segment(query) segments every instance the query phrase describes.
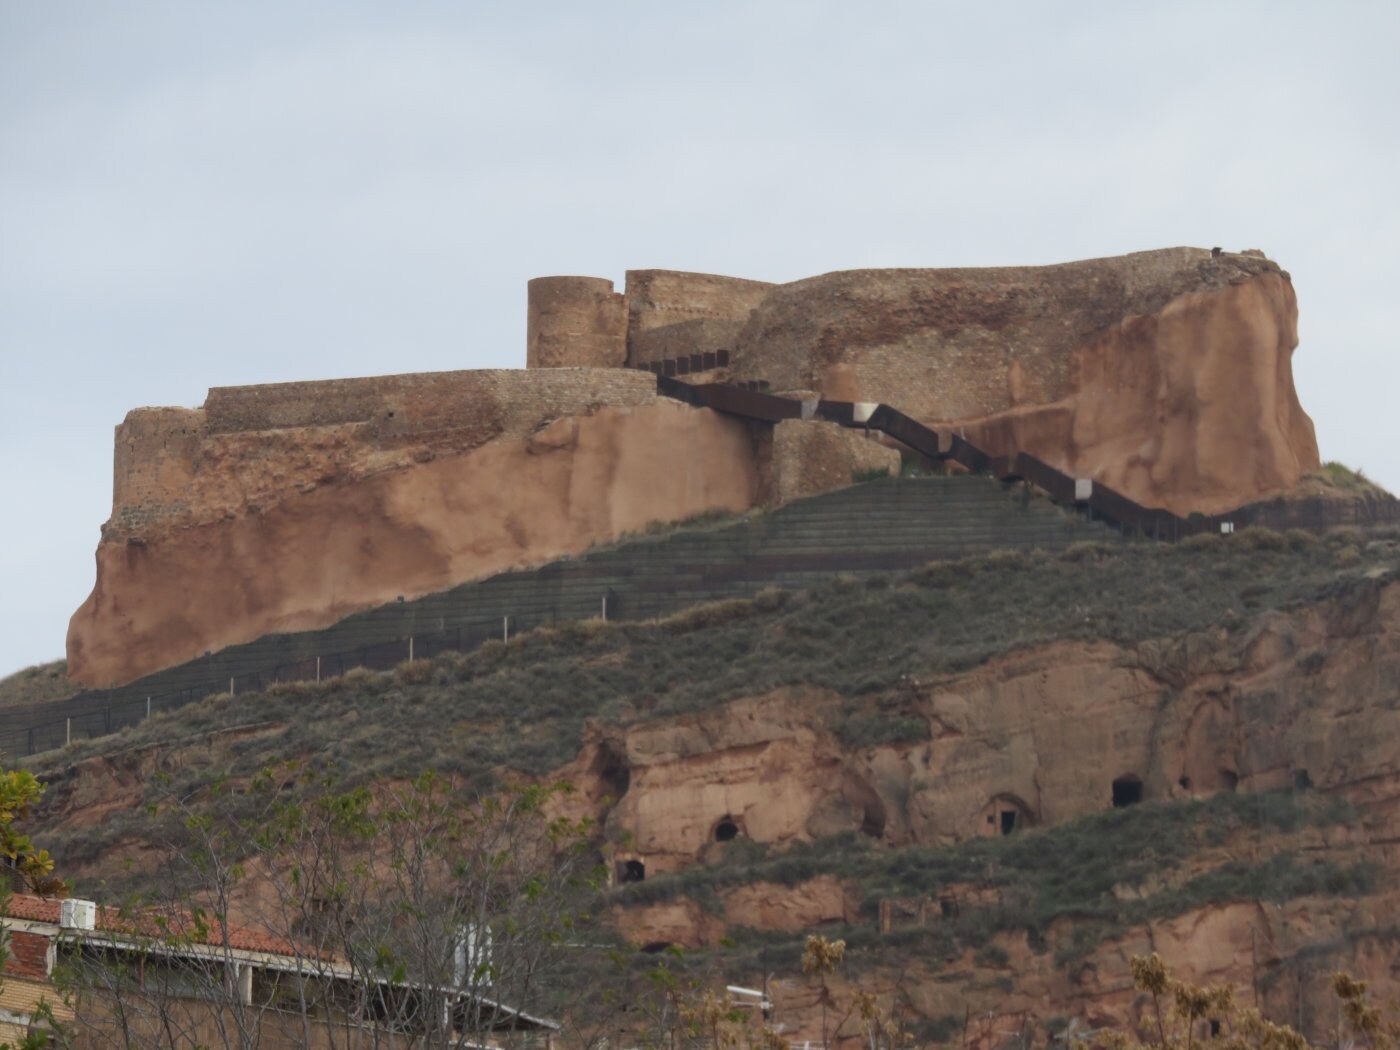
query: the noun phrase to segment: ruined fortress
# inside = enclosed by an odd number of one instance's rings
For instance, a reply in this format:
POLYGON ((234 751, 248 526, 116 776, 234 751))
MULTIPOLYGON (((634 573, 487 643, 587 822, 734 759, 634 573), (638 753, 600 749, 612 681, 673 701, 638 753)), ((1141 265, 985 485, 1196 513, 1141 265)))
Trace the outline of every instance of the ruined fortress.
POLYGON ((113 685, 265 633, 322 627, 358 610, 572 554, 656 523, 777 505, 898 466, 914 454, 894 441, 815 419, 756 422, 669 397, 658 390, 658 375, 811 399, 887 404, 944 435, 957 435, 998 457, 1027 452, 1069 475, 1110 486, 1144 506, 1211 514, 1287 491, 1319 463, 1312 424, 1298 402, 1291 374, 1297 307, 1289 275, 1262 255, 1179 248, 1045 267, 837 272, 786 284, 668 271, 630 271, 623 292, 597 277, 544 277, 529 282, 526 370, 467 371, 212 389, 202 409, 136 408, 116 430, 113 514, 102 530, 94 591, 72 618, 68 640, 69 673, 84 685, 113 685))

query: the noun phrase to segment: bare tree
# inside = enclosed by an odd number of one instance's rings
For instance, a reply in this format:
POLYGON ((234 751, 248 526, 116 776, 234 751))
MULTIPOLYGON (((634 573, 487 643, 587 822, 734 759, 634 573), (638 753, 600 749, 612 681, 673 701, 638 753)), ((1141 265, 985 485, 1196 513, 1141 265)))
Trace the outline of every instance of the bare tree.
POLYGON ((475 796, 445 777, 428 773, 404 785, 342 789, 331 781, 285 769, 265 771, 247 785, 216 784, 196 798, 170 795, 152 813, 167 836, 159 890, 103 916, 97 931, 70 940, 64 951, 66 980, 75 994, 81 1042, 93 1046, 194 1047, 451 1048, 485 1044, 523 1045, 550 1027, 529 1005, 552 1001, 553 980, 591 912, 600 871, 591 862, 587 824, 550 816, 551 802, 565 786, 528 787, 475 796))

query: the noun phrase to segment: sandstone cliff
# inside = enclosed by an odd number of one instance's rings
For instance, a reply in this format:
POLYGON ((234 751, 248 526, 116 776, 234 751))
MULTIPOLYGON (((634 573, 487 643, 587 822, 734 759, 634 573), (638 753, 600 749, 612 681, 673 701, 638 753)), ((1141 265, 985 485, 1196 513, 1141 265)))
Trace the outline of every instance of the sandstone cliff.
MULTIPOLYGON (((960 432, 995 455, 1029 452, 1072 474, 1105 482, 1147 506, 1210 514, 1286 492, 1319 463, 1313 429, 1294 391, 1290 358, 1297 344, 1297 306, 1289 275, 1257 251, 1236 253, 1176 248, 1050 266, 971 269, 845 270, 778 286, 683 271, 630 271, 626 289, 627 325, 596 323, 591 308, 551 320, 551 284, 531 296, 533 328, 557 328, 553 344, 576 349, 535 363, 597 363, 596 341, 612 339, 609 361, 681 377, 765 384, 777 392, 815 392, 828 399, 886 402, 938 429, 960 432)), ((559 278, 574 294, 590 303, 602 294, 585 278, 559 278)))
POLYGON ((411 453, 410 463, 383 470, 352 441, 317 429, 275 433, 305 461, 296 475, 267 477, 244 465, 224 467, 229 443, 212 438, 195 459, 191 486, 197 491, 206 480, 211 490, 198 504, 201 518, 109 529, 97 553, 97 586, 72 619, 68 635, 69 674, 86 685, 114 684, 266 633, 322 627, 361 609, 448 588, 455 583, 572 554, 660 521, 675 521, 707 512, 747 510, 759 497, 759 480, 749 436, 742 424, 671 402, 654 400, 652 404, 598 408, 592 415, 560 417, 527 436, 503 435, 466 451, 440 454, 426 447, 411 453), (318 484, 299 485, 297 476, 320 479, 318 484))
POLYGON ((1297 343, 1297 303, 1289 276, 1259 254, 1222 254, 1183 248, 1043 267, 838 272, 776 287, 753 310, 736 343, 735 376, 768 381, 774 389, 812 389, 831 399, 885 401, 938 429, 959 432, 994 455, 1029 451, 1068 473, 1105 482, 1141 503, 1181 513, 1214 513, 1288 490, 1319 463, 1313 428, 1294 390, 1290 358, 1297 343))

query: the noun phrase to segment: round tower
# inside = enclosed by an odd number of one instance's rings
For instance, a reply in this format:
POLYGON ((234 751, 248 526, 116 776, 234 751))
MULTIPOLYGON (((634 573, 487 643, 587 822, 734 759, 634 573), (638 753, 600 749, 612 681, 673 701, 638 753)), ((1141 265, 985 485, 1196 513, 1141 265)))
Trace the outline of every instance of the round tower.
POLYGON ((608 279, 574 276, 538 277, 528 282, 527 349, 527 368, 556 367, 624 367, 627 359, 627 311, 624 295, 613 292, 613 283, 608 279))

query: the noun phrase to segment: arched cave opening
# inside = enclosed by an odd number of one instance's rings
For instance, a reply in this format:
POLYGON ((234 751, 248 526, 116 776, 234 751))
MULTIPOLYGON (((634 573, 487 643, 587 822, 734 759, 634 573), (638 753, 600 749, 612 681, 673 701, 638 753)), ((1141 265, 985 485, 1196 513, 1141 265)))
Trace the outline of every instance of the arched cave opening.
POLYGON ((620 883, 639 882, 645 880, 645 863, 638 859, 630 859, 618 865, 618 877, 620 883))
POLYGON ((598 747, 591 765, 590 771, 605 794, 615 802, 621 799, 626 793, 630 785, 630 769, 625 756, 615 747, 609 743, 604 743, 598 747))
POLYGON ((873 797, 863 810, 862 819, 860 830, 862 834, 875 839, 883 838, 887 821, 885 809, 878 797, 873 797))
POLYGON ((726 815, 716 824, 713 834, 714 842, 727 842, 732 841, 740 835, 740 828, 731 816, 726 815))
POLYGON ((1178 783, 1181 788, 1190 791, 1192 782, 1190 777, 1184 775, 1178 779, 1178 783))
POLYGON ((1295 790, 1309 790, 1314 786, 1307 769, 1300 769, 1293 772, 1293 785, 1295 790))
POLYGON ((1010 835, 1033 824, 1030 808, 1017 797, 1007 794, 1002 794, 993 797, 982 811, 983 819, 979 832, 986 836, 1003 836, 1010 835))
POLYGON ((1234 770, 1221 768, 1220 773, 1221 783, 1223 788, 1228 791, 1233 792, 1237 790, 1239 780, 1239 776, 1234 770))
POLYGON ((1116 808, 1122 808, 1140 803, 1143 799, 1143 785, 1141 779, 1135 775, 1130 774, 1115 779, 1112 784, 1112 805, 1116 808))

